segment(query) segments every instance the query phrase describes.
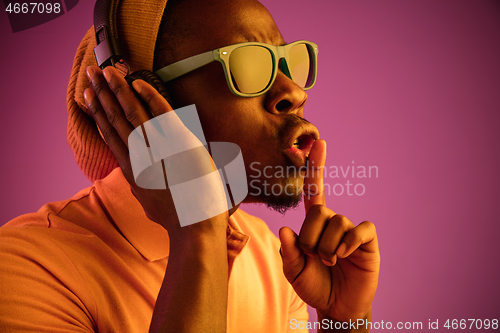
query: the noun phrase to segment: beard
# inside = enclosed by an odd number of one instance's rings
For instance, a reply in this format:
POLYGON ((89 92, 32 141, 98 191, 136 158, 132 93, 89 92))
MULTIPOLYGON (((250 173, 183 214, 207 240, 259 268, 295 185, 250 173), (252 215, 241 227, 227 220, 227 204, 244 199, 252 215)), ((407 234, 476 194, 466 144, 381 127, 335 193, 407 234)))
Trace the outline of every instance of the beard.
MULTIPOLYGON (((269 208, 280 213, 280 214, 285 215, 285 213, 291 209, 296 209, 299 205, 302 199, 302 193, 300 192, 299 194, 292 196, 284 195, 286 196, 270 196, 266 197, 263 203, 269 208)), ((265 198, 260 198, 263 199, 265 198)))
POLYGON ((279 179, 272 184, 265 181, 260 184, 257 198, 259 203, 264 204, 269 208, 284 215, 287 211, 297 208, 302 200, 303 195, 301 182, 303 182, 303 178, 299 177, 291 177, 279 179))
MULTIPOLYGON (((284 215, 288 210, 297 208, 302 200, 303 194, 303 188, 305 172, 299 168, 295 167, 291 161, 286 161, 284 165, 279 165, 272 167, 274 175, 273 179, 267 178, 255 178, 250 175, 249 182, 249 187, 257 190, 252 196, 252 202, 257 202, 265 205, 269 208, 278 212, 284 215), (277 175, 281 169, 282 174, 277 175)), ((281 126, 271 138, 279 147, 282 138, 287 137, 288 133, 304 123, 309 123, 307 120, 296 115, 284 115, 285 119, 281 126)), ((263 175, 263 170, 258 170, 259 175, 263 175)), ((251 167, 252 170, 256 170, 251 167)))

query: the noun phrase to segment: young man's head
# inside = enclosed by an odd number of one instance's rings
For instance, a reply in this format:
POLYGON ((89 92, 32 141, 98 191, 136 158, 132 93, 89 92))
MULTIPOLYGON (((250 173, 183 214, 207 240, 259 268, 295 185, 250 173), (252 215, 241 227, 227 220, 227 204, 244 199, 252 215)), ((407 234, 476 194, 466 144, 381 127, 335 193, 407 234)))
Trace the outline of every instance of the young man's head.
MULTIPOLYGON (((246 170, 249 187, 246 202, 263 202, 281 211, 300 202, 303 176, 298 169, 304 166, 307 155, 314 140, 319 137, 315 127, 304 119, 304 107, 307 97, 305 91, 291 79, 289 57, 285 66, 281 67, 285 62, 264 61, 264 65, 275 68, 275 80, 265 80, 269 89, 250 98, 234 95, 225 79, 232 80, 233 71, 229 73, 227 78, 220 62, 213 62, 167 83, 175 108, 192 104, 196 105, 207 141, 212 142, 218 141, 235 143, 241 148, 246 170), (283 71, 277 69, 278 64, 283 71)), ((284 41, 270 13, 256 0, 122 0, 117 11, 117 34, 127 51, 125 59, 132 71, 140 69, 156 70, 180 60, 226 46, 247 42, 259 42, 274 46, 285 45, 284 41)), ((91 182, 106 177, 118 164, 111 151, 99 134, 83 98, 83 91, 90 86, 85 69, 90 65, 95 65, 95 32, 92 27, 87 32, 77 51, 68 88, 68 141, 75 155, 77 163, 91 182)), ((259 76, 262 71, 244 65, 252 61, 241 61, 241 69, 249 75, 259 76)), ((309 72, 311 58, 306 51, 305 62, 309 72)), ((274 49, 275 55, 283 57, 282 50, 274 49)))
MULTIPOLYGON (((304 106, 307 99, 307 92, 282 72, 278 71, 275 81, 267 92, 255 97, 242 97, 234 95, 228 86, 223 68, 219 62, 213 62, 166 84, 176 107, 195 104, 199 114, 207 141, 235 142, 241 148, 249 184, 249 195, 244 202, 263 202, 276 209, 281 211, 294 206, 300 201, 303 176, 298 169, 304 166, 307 154, 313 142, 319 135, 315 127, 304 119, 304 106)), ((198 0, 170 0, 167 5, 156 44, 154 66, 156 70, 180 60, 225 46, 246 42, 260 42, 277 46, 286 44, 270 14, 264 6, 255 0, 218 0, 214 1, 198 0)))

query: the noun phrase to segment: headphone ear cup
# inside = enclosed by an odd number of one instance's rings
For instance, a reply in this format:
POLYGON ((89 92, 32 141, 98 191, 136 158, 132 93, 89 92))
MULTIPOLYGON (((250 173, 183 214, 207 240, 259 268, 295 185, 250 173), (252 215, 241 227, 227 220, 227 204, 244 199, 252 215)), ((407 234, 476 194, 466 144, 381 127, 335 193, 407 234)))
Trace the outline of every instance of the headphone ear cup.
POLYGON ((131 85, 134 80, 140 79, 148 83, 160 93, 167 101, 170 105, 174 108, 171 97, 170 97, 169 93, 164 84, 159 77, 152 72, 147 70, 138 70, 126 76, 125 80, 131 85))

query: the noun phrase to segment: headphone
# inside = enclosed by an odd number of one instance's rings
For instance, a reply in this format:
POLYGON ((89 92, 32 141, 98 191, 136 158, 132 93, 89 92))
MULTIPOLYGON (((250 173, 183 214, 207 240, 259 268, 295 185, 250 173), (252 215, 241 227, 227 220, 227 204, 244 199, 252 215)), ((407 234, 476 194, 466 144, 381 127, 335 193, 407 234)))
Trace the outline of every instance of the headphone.
POLYGON ((98 66, 102 69, 108 66, 114 66, 124 75, 126 80, 130 85, 137 79, 143 80, 155 88, 169 103, 173 107, 170 96, 165 86, 159 77, 149 70, 139 70, 129 74, 129 68, 124 59, 126 55, 118 37, 116 12, 118 8, 119 0, 96 0, 94 11, 94 27, 97 46, 94 48, 94 52, 98 66))

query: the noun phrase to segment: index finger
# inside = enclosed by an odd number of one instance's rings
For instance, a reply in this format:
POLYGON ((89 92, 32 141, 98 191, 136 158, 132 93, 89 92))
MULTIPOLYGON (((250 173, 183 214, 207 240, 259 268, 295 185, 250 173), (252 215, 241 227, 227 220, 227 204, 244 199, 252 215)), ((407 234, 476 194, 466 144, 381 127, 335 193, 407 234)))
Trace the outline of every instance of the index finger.
POLYGON ((155 117, 159 115, 173 110, 172 106, 169 103, 155 88, 143 80, 137 79, 131 84, 135 90, 147 105, 151 114, 155 117))
POLYGON ((305 209, 306 215, 311 207, 315 205, 325 205, 324 186, 324 170, 326 159, 326 140, 317 139, 314 143, 311 149, 308 160, 306 176, 304 182, 304 190, 303 188, 305 209))
POLYGON ((119 71, 112 66, 108 66, 103 70, 103 74, 108 84, 110 89, 119 103, 127 120, 132 124, 133 128, 136 128, 148 121, 151 117, 146 110, 141 102, 134 93, 133 90, 119 71))

